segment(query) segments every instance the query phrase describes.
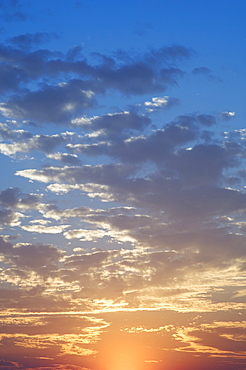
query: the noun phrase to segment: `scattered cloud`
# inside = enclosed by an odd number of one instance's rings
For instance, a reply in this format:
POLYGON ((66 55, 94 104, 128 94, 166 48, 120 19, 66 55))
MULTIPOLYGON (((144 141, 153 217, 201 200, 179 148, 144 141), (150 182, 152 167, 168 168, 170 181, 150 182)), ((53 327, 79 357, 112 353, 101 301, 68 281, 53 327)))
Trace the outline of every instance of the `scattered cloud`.
POLYGON ((203 67, 197 67, 192 70, 192 74, 198 76, 203 76, 207 78, 208 80, 213 81, 217 81, 221 82, 221 79, 219 77, 215 76, 212 70, 206 67, 202 66, 203 67))
POLYGON ((226 112, 222 112, 221 115, 222 119, 227 120, 229 120, 235 117, 236 113, 232 111, 228 111, 226 112))
POLYGON ((41 44, 46 43, 50 40, 54 38, 57 39, 58 37, 59 36, 54 33, 41 32, 37 32, 32 34, 31 33, 27 33, 22 35, 15 36, 11 38, 8 39, 7 42, 15 47, 22 49, 31 49, 40 45, 41 44))
POLYGON ((171 107, 179 104, 179 100, 176 98, 170 98, 167 96, 163 97, 154 97, 150 100, 152 101, 147 101, 143 104, 145 105, 148 112, 152 112, 156 110, 163 109, 167 109, 171 108, 171 107))
MULTIPOLYGON (((17 369, 88 370, 98 367, 96 363, 105 352, 103 345, 117 336, 156 343, 156 352, 146 354, 143 366, 163 366, 163 349, 167 357, 189 355, 241 360, 245 356, 244 339, 245 323, 242 319, 245 309, 245 215, 246 209, 245 176, 245 129, 232 127, 223 133, 222 123, 236 117, 236 113, 228 109, 197 111, 192 102, 190 113, 179 114, 182 107, 182 96, 170 97, 169 90, 177 91, 179 81, 188 74, 184 65, 196 54, 193 49, 180 45, 149 48, 146 52, 118 50, 114 53, 85 52, 81 45, 75 45, 66 52, 39 48, 51 41, 59 40, 57 32, 24 32, 0 44, 1 113, 0 132, 0 154, 3 160, 2 176, 4 183, 9 179, 12 183, 0 189, 0 281, 0 302, 2 306, 0 342, 0 369, 17 369), (177 107, 177 114, 169 109, 177 107)), ((0 13, 6 13, 5 19, 27 19, 21 1, 11 0, 0 3, 0 13)), ((205 66, 197 67, 193 60, 191 75, 219 81, 213 71, 205 66)), ((136 31, 140 37, 153 27, 144 23, 138 25, 136 31)), ((79 10, 79 1, 74 4, 79 10)))

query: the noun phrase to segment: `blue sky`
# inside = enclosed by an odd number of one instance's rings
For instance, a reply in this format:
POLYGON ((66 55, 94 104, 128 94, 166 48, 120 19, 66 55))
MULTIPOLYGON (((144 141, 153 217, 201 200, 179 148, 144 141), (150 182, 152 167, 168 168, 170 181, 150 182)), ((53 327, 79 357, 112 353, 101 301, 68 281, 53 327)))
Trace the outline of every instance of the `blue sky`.
POLYGON ((0 3, 1 27, 0 52, 0 160, 2 175, 0 181, 0 302, 1 306, 0 369, 7 370, 197 370, 244 370, 246 354, 245 341, 246 316, 245 305, 246 226, 245 159, 245 44, 246 40, 245 19, 246 2, 240 1, 192 1, 162 0, 145 1, 53 0, 47 1, 7 0, 0 3))

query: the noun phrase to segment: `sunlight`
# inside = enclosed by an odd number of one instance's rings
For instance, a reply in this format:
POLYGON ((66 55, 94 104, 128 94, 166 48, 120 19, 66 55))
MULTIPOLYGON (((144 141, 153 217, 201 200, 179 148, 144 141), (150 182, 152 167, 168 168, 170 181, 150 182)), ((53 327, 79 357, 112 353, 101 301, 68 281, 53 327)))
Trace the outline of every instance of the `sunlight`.
POLYGON ((112 341, 103 352, 102 359, 102 363, 105 370, 142 370, 145 363, 144 358, 146 354, 143 349, 140 343, 136 343, 132 338, 122 338, 117 340, 112 339, 112 341))

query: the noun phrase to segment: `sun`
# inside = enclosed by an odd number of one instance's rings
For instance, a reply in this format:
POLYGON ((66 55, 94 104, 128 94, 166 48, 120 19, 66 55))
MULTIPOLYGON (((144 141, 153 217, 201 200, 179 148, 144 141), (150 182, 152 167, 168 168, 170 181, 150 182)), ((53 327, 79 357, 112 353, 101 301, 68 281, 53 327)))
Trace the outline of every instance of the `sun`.
POLYGON ((141 342, 137 341, 132 338, 127 337, 121 337, 111 338, 110 342, 107 341, 107 345, 103 349, 101 353, 101 364, 103 365, 103 369, 108 370, 143 370, 145 362, 145 354, 141 342))
POLYGON ((118 350, 112 352, 110 357, 108 360, 107 370, 140 370, 142 362, 141 356, 138 352, 137 354, 133 349, 127 348, 120 348, 122 349, 118 350))

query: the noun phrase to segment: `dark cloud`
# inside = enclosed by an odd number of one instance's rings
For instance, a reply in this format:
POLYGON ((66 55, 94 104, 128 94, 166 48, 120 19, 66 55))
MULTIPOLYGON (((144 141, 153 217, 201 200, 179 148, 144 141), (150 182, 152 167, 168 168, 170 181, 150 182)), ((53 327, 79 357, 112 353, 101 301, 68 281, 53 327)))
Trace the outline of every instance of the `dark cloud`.
POLYGON ((211 126, 215 124, 216 124, 216 118, 212 115, 204 114, 202 114, 197 116, 197 121, 202 125, 207 126, 211 126))
POLYGON ((81 160, 75 155, 73 155, 65 153, 53 153, 55 154, 50 154, 49 153, 48 158, 54 159, 58 161, 59 161, 65 165, 79 165, 81 164, 81 160))
POLYGON ((200 76, 198 75, 207 77, 207 79, 213 81, 217 81, 221 82, 221 79, 213 74, 213 71, 206 67, 202 66, 203 67, 198 67, 193 69, 192 72, 193 75, 200 76))
POLYGON ((208 145, 201 144, 195 146, 191 149, 180 149, 175 155, 168 157, 168 167, 170 170, 177 171, 177 177, 183 181, 184 185, 188 184, 191 186, 214 184, 219 183, 222 178, 222 172, 225 168, 234 166, 235 162, 235 153, 228 149, 214 144, 208 145))
POLYGON ((220 216, 245 209, 245 195, 237 191, 218 187, 222 182, 223 177, 222 172, 224 168, 234 166, 234 154, 216 145, 199 145, 190 150, 181 150, 174 154, 168 155, 167 166, 159 173, 154 173, 141 178, 136 176, 132 178, 134 167, 125 167, 121 165, 108 165, 58 168, 53 167, 40 170, 28 170, 16 172, 17 174, 35 180, 47 182, 57 182, 73 184, 82 184, 93 183, 107 186, 108 188, 103 190, 101 196, 107 198, 107 194, 113 200, 142 208, 146 208, 158 213, 162 212, 175 221, 189 219, 205 219, 212 216, 220 216))
POLYGON ((45 33, 36 33, 17 36, 9 40, 15 47, 0 45, 0 54, 1 58, 0 73, 3 77, 3 83, 1 87, 3 93, 8 91, 19 92, 19 95, 14 95, 2 104, 2 113, 22 119, 36 120, 43 122, 67 122, 82 111, 93 106, 94 102, 91 95, 104 93, 108 90, 114 89, 126 94, 135 94, 140 95, 148 93, 164 91, 169 85, 176 84, 184 72, 173 64, 189 58, 192 54, 191 50, 181 46, 167 47, 151 51, 145 54, 132 58, 128 56, 124 61, 104 55, 100 55, 100 62, 96 65, 88 61, 83 57, 81 47, 77 46, 72 49, 65 55, 47 50, 37 50, 30 52, 24 48, 47 40, 50 36, 45 33), (31 91, 21 90, 29 80, 35 81, 39 88, 31 91), (48 85, 44 82, 40 89, 40 83, 45 78, 49 77, 55 80, 56 84, 48 85))
POLYGON ((24 215, 22 215, 19 213, 14 212, 10 210, 4 209, 0 209, 0 220, 1 228, 4 226, 17 226, 19 223, 19 219, 24 215))
POLYGON ((25 273, 26 270, 31 271, 36 271, 36 272, 44 275, 50 271, 57 264, 63 253, 62 251, 51 245, 23 243, 25 244, 20 243, 14 246, 10 243, 5 241, 0 237, 0 252, 4 257, 7 263, 18 268, 25 273))
POLYGON ((139 115, 133 112, 124 112, 108 114, 101 116, 97 116, 90 118, 79 118, 72 121, 73 124, 80 127, 84 130, 91 131, 91 132, 96 131, 97 135, 105 137, 108 139, 116 140, 117 138, 121 139, 131 132, 134 131, 142 131, 152 122, 149 118, 143 115, 139 115))
POLYGON ((33 194, 23 194, 19 188, 9 188, 0 192, 0 203, 2 207, 0 210, 0 218, 1 230, 5 226, 9 226, 14 227, 20 225, 22 217, 25 217, 23 213, 26 210, 32 210, 37 209, 40 203, 40 196, 33 194))
POLYGON ((188 59, 192 56, 194 56, 195 52, 193 49, 184 47, 185 46, 179 45, 173 45, 171 46, 167 46, 157 49, 152 49, 145 54, 144 57, 147 62, 157 64, 162 63, 160 64, 166 63, 164 64, 172 63, 170 64, 180 61, 188 59))
POLYGON ((28 17, 27 13, 22 10, 22 6, 23 4, 18 0, 2 0, 1 3, 0 8, 2 19, 3 19, 8 22, 21 21, 25 21, 29 18, 28 17))
POLYGON ((83 59, 82 49, 83 51, 83 49, 81 45, 77 45, 71 48, 70 48, 66 54, 66 60, 70 62, 71 62, 80 61, 78 60, 83 59))
MULTIPOLYGON (((40 151, 49 154, 53 152, 56 147, 67 143, 71 141, 71 135, 66 133, 51 135, 37 135, 33 136, 27 132, 22 132, 18 130, 8 130, 4 124, 2 130, 2 136, 12 140, 12 143, 0 143, 0 152, 8 156, 14 156, 18 153, 29 153, 35 151, 40 151)), ((0 127, 0 135, 1 133, 1 125, 0 127)), ((74 163, 76 161, 74 158, 74 163)))
POLYGON ((26 78, 25 74, 22 70, 17 67, 13 67, 6 65, 2 65, 0 68, 0 78, 1 82, 0 93, 4 93, 8 91, 18 90, 19 86, 22 82, 26 80, 26 78))
MULTIPOLYGON (((186 116, 188 117, 179 117, 176 121, 166 125, 162 130, 156 130, 148 136, 143 136, 131 137, 126 140, 111 142, 106 142, 89 145, 72 145, 68 147, 77 153, 81 152, 90 155, 106 155, 118 158, 123 161, 139 163, 139 162, 152 161, 160 164, 164 164, 168 157, 176 147, 192 142, 197 136, 197 130, 194 124, 195 122, 195 118, 186 116)), ((112 122, 114 122, 114 118, 112 115, 112 122)), ((109 134, 109 140, 111 138, 109 134)))
POLYGON ((11 140, 15 141, 16 140, 20 141, 27 140, 33 137, 33 134, 27 131, 23 130, 15 130, 11 129, 6 123, 0 123, 0 135, 2 139, 2 140, 11 141, 11 140))
POLYGON ((23 49, 30 49, 39 45, 47 42, 54 38, 57 39, 58 37, 59 36, 54 33, 41 32, 37 32, 33 34, 29 33, 21 35, 16 36, 8 39, 7 42, 12 45, 18 48, 23 49))
POLYGON ((147 91, 151 92, 161 90, 161 84, 155 80, 155 75, 153 70, 150 66, 145 63, 141 62, 137 62, 128 65, 124 65, 117 68, 110 68, 106 65, 98 68, 97 73, 100 83, 108 88, 119 90, 125 93, 132 94, 143 94, 147 91))
POLYGON ((11 207, 22 208, 36 208, 39 203, 40 199, 40 197, 36 195, 32 194, 23 194, 20 190, 19 188, 9 188, 0 192, 0 202, 3 206, 13 208, 11 207))
POLYGON ((70 81, 70 82, 54 86, 43 85, 42 90, 30 92, 22 96, 13 97, 6 103, 2 104, 1 108, 8 117, 15 117, 19 119, 28 119, 40 122, 68 123, 74 116, 74 112, 78 113, 83 110, 93 106, 94 103, 93 94, 90 90, 83 90, 83 84, 86 89, 86 85, 81 81, 75 80, 70 81))
POLYGON ((69 184, 88 182, 102 184, 110 182, 114 183, 118 183, 124 177, 126 178, 130 175, 134 173, 134 166, 127 166, 119 164, 104 164, 95 166, 91 165, 86 165, 82 167, 66 167, 62 168, 58 167, 48 167, 41 170, 31 170, 17 171, 17 175, 29 177, 45 182, 62 181, 66 182, 68 180, 69 184))

